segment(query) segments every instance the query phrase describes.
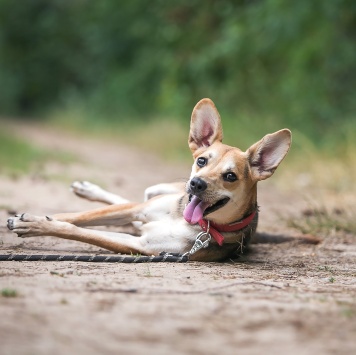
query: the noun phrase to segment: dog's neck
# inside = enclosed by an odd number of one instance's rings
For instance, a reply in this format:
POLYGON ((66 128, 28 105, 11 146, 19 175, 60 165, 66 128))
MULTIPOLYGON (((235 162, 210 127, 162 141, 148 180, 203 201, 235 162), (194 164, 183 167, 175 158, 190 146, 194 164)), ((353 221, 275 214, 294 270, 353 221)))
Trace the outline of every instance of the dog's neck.
POLYGON ((224 235, 221 233, 238 232, 249 226, 253 221, 258 211, 258 207, 256 206, 255 210, 249 215, 241 220, 235 222, 231 224, 223 225, 218 225, 206 220, 202 219, 199 222, 200 227, 206 232, 210 233, 210 234, 221 247, 224 242, 224 235))

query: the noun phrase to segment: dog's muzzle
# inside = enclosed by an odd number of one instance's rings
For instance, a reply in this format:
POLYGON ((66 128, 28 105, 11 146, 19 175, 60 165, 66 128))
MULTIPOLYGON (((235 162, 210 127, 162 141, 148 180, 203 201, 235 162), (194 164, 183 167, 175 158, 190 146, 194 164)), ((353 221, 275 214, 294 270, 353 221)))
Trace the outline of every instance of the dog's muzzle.
POLYGON ((206 190, 208 186, 206 182, 200 178, 199 177, 195 177, 191 179, 189 185, 189 189, 190 193, 194 195, 198 195, 205 191, 206 190))

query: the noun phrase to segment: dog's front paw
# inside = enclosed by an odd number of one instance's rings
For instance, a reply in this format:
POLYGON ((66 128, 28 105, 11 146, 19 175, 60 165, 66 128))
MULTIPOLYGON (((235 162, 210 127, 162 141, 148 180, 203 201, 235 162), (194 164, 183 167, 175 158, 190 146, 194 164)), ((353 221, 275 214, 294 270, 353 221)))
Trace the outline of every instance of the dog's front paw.
POLYGON ((100 195, 101 195, 102 191, 102 189, 98 186, 87 181, 76 181, 72 183, 71 187, 71 191, 80 197, 85 198, 89 200, 97 200, 100 195))
POLYGON ((23 214, 14 216, 15 217, 10 217, 7 221, 7 225, 8 229, 12 231, 18 235, 18 237, 27 237, 44 235, 46 231, 45 225, 52 220, 50 217, 41 217, 33 216, 24 212, 23 214))

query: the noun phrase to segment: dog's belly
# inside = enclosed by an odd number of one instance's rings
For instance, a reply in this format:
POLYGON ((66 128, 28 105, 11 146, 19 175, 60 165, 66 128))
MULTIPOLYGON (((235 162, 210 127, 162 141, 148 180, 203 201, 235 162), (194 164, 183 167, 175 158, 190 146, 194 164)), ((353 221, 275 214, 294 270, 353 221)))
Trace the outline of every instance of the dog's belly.
POLYGON ((151 253, 163 252, 161 251, 176 253, 184 253, 189 251, 194 243, 197 234, 201 231, 199 226, 192 226, 182 219, 165 219, 167 220, 154 221, 144 224, 140 227, 142 243, 151 253))

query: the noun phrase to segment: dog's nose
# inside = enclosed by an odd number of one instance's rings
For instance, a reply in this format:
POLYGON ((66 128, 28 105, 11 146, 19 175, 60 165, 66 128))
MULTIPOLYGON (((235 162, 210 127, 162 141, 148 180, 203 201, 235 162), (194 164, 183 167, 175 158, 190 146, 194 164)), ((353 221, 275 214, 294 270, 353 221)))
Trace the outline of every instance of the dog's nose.
POLYGON ((206 190, 207 188, 207 183, 203 180, 200 178, 196 177, 192 179, 191 178, 190 184, 190 188, 192 193, 200 193, 206 190))

